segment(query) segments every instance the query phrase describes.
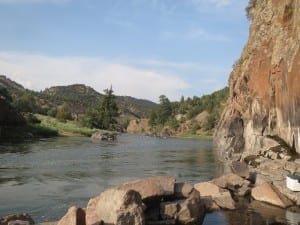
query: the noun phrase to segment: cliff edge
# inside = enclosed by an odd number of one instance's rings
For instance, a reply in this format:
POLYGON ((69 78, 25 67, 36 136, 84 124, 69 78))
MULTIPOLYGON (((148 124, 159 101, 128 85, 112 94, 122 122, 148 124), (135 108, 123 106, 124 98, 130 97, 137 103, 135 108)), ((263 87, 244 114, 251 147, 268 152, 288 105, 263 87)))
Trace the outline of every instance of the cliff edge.
POLYGON ((242 53, 240 58, 235 64, 229 79, 230 96, 215 133, 214 138, 215 145, 221 154, 220 158, 230 158, 236 153, 241 153, 245 152, 253 154, 257 154, 264 148, 269 147, 270 143, 278 142, 278 144, 287 146, 290 151, 300 153, 300 34, 300 0, 250 0, 248 9, 248 16, 251 20, 249 39, 242 53))

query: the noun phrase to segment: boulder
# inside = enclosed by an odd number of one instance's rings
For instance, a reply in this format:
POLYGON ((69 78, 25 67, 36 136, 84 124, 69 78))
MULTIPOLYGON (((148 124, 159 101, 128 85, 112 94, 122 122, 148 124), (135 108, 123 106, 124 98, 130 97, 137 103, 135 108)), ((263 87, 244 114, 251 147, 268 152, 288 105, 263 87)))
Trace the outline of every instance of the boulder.
POLYGON ((57 225, 86 225, 85 216, 85 211, 82 209, 75 206, 72 206, 68 211, 61 219, 58 223, 57 225))
POLYGON ((145 223, 142 200, 140 194, 133 190, 108 189, 100 194, 100 196, 91 200, 88 205, 87 212, 87 225, 92 225, 104 223, 104 224, 125 225, 144 225, 145 223))
POLYGON ((183 224, 184 225, 188 224, 195 225, 201 225, 205 216, 205 208, 203 204, 201 204, 201 201, 199 192, 194 192, 194 194, 192 195, 187 199, 179 203, 179 211, 176 216, 176 218, 179 224, 183 224))
POLYGON ((287 198, 282 194, 279 191, 276 187, 271 184, 267 183, 264 183, 252 189, 252 193, 251 194, 254 199, 260 201, 274 205, 284 208, 286 208, 294 204, 287 198))
POLYGON ((195 189, 194 189, 193 185, 186 183, 175 183, 174 190, 174 194, 176 198, 188 198, 192 193, 195 189))
POLYGON ((233 161, 231 165, 232 172, 243 178, 248 179, 250 175, 249 171, 248 166, 244 161, 233 161))
POLYGON ((220 192, 220 188, 216 185, 212 183, 208 182, 201 182, 203 183, 198 183, 194 185, 194 188, 200 193, 201 197, 209 196, 213 197, 217 197, 221 195, 220 192))
POLYGON ((163 220, 165 220, 174 219, 177 212, 178 212, 179 206, 178 202, 164 202, 160 204, 160 214, 163 220))
POLYGON ((206 209, 210 211, 213 211, 218 210, 218 207, 231 210, 235 209, 234 202, 229 191, 220 188, 216 185, 213 183, 207 182, 203 182, 194 185, 195 189, 200 192, 201 197, 203 200, 203 205, 204 203, 206 209))
POLYGON ((117 134, 118 133, 108 132, 104 132, 100 131, 95 133, 94 133, 91 138, 92 138, 93 141, 112 141, 116 140, 117 134))
POLYGON ((222 209, 232 210, 236 209, 234 201, 231 196, 230 192, 226 190, 223 190, 225 191, 221 192, 220 196, 216 197, 213 198, 214 202, 222 209))
POLYGON ((155 199, 159 199, 165 196, 169 196, 174 195, 175 177, 167 176, 163 176, 159 177, 153 177, 145 179, 138 180, 127 183, 124 184, 117 188, 120 190, 134 190, 140 193, 142 200, 147 202, 147 201, 155 199))
POLYGON ((11 215, 0 218, 0 225, 18 225, 16 224, 25 225, 32 225, 35 223, 29 214, 18 214, 16 215, 11 215))
POLYGON ((229 189, 233 187, 236 189, 242 187, 244 183, 244 179, 237 175, 232 173, 229 173, 213 180, 212 179, 212 183, 213 183, 218 186, 222 188, 229 188, 229 189))
POLYGON ((100 222, 98 216, 96 212, 96 207, 97 203, 100 199, 100 195, 98 196, 93 198, 89 200, 88 205, 87 203, 86 214, 86 225, 100 225, 100 222))

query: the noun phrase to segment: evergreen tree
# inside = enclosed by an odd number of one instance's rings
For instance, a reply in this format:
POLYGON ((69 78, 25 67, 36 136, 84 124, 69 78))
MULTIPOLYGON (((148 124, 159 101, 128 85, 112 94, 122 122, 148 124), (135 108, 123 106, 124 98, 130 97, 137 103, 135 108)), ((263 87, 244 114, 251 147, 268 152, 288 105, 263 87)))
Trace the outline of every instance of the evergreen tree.
POLYGON ((112 87, 109 88, 111 89, 105 89, 104 92, 105 93, 102 100, 99 111, 101 120, 101 128, 106 129, 114 129, 117 122, 116 119, 119 115, 117 104, 114 96, 112 87))

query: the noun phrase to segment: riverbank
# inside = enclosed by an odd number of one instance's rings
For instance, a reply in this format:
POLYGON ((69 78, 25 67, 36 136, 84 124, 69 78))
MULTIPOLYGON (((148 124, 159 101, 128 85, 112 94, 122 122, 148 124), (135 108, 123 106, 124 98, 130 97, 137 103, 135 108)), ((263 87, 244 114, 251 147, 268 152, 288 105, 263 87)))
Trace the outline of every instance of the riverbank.
POLYGON ((160 177, 152 177, 133 181, 105 190, 90 200, 84 209, 73 205, 62 218, 56 222, 45 222, 38 225, 92 225, 98 224, 147 225, 171 225, 180 224, 201 225, 207 213, 223 210, 230 211, 235 211, 251 207, 256 207, 261 210, 262 216, 268 220, 268 224, 289 224, 284 221, 277 215, 270 215, 267 210, 272 209, 281 214, 280 208, 286 209, 285 216, 289 217, 290 221, 296 224, 300 222, 298 215, 300 211, 298 207, 299 204, 289 199, 284 195, 270 182, 264 182, 256 176, 246 164, 242 162, 235 162, 231 166, 237 173, 228 173, 206 182, 197 183, 193 185, 188 183, 177 182, 175 177, 166 176, 160 177))

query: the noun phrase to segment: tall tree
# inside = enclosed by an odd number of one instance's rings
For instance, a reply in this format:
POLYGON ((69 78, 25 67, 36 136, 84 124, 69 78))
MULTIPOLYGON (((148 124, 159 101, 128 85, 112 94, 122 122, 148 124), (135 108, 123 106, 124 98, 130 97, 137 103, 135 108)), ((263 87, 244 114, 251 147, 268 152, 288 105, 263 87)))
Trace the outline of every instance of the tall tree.
POLYGON ((100 117, 102 121, 101 128, 106 129, 114 129, 115 127, 116 122, 117 124, 116 117, 120 116, 119 115, 118 108, 115 98, 115 95, 113 94, 113 90, 111 86, 110 89, 105 89, 104 92, 105 93, 102 100, 100 107, 100 117))

